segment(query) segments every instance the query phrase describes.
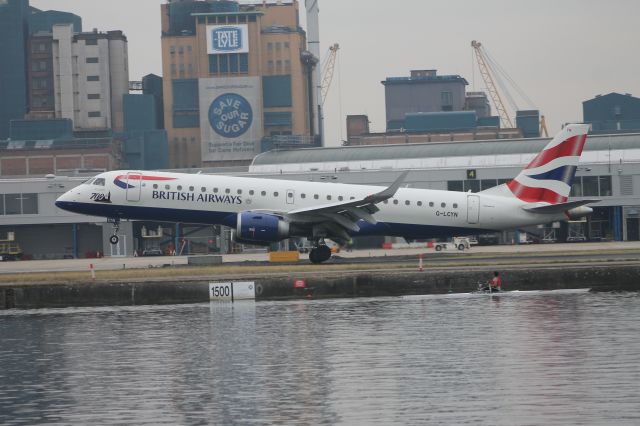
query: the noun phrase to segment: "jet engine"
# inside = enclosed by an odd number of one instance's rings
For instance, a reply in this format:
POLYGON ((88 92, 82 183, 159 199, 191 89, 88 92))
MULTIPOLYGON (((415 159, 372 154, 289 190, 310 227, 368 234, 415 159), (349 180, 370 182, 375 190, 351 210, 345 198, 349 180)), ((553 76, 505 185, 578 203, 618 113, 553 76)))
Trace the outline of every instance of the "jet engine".
POLYGON ((593 209, 587 206, 580 206, 566 211, 566 213, 567 217, 571 220, 575 220, 590 215, 593 211, 593 209))
POLYGON ((280 241, 289 237, 290 233, 289 223, 285 221, 280 217, 272 214, 247 211, 238 214, 234 240, 240 243, 254 244, 259 245, 267 245, 271 243, 280 241))

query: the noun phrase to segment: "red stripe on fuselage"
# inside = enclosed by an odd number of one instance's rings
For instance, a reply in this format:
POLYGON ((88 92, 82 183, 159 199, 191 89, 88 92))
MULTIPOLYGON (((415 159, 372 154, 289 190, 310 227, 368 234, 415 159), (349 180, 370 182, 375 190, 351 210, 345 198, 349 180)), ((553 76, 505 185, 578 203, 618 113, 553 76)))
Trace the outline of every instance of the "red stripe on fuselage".
POLYGON ((543 188, 534 188, 523 185, 515 180, 511 180, 507 185, 513 194, 519 199, 526 202, 547 202, 551 204, 556 204, 566 202, 567 198, 549 189, 543 188))
POLYGON ((526 169, 528 169, 542 166, 557 158, 567 156, 581 156, 586 139, 586 135, 580 135, 569 138, 555 147, 542 151, 527 165, 526 169))

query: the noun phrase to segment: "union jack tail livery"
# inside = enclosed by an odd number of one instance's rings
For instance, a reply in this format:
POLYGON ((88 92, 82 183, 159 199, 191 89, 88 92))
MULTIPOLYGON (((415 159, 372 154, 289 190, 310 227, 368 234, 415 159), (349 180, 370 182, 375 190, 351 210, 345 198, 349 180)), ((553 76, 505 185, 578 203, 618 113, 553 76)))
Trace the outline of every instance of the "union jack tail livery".
POLYGON ((536 203, 561 204, 567 201, 589 128, 588 124, 569 124, 551 140, 549 144, 536 156, 516 178, 507 184, 508 188, 515 197, 527 203, 536 203))

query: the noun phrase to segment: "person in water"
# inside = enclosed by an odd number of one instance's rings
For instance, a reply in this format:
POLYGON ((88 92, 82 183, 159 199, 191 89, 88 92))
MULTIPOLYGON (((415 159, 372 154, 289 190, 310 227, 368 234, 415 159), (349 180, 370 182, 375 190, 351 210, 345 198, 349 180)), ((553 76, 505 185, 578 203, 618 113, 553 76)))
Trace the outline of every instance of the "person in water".
POLYGON ((501 291, 501 279, 500 275, 498 271, 495 271, 494 274, 493 278, 486 283, 481 289, 483 291, 489 291, 489 290, 497 292, 501 291))

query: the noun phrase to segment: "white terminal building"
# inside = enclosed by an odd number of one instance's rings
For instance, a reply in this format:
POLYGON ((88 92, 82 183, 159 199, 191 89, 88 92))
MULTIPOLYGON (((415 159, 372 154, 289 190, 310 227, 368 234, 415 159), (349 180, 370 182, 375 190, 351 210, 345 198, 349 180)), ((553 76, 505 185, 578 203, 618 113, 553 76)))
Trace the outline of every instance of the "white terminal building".
MULTIPOLYGON (((203 172, 283 179, 381 185, 385 186, 393 182, 402 170, 411 170, 405 183, 410 187, 446 190, 477 192, 510 180, 549 142, 546 138, 499 140, 307 149, 287 151, 272 151, 256 156, 249 168, 225 170, 203 170, 203 172)), ((27 258, 91 257, 98 252, 105 255, 132 255, 134 250, 141 254, 146 248, 166 252, 169 248, 183 254, 226 252, 239 249, 229 242, 229 230, 220 227, 130 222, 123 222, 121 244, 114 247, 108 241, 112 226, 105 219, 78 215, 59 210, 53 203, 57 197, 90 176, 74 177, 54 176, 0 180, 0 245, 8 233, 13 233, 15 241, 27 258)), ((597 198, 603 200, 594 205, 594 213, 582 222, 555 224, 524 230, 532 241, 568 241, 640 240, 640 133, 607 135, 592 135, 588 138, 572 190, 572 198, 597 198)), ((514 238, 512 233, 497 233, 498 241, 509 243, 514 238)), ((369 239, 359 243, 379 247, 384 240, 369 239)), ((7 148, 0 144, 0 152, 7 148)))

